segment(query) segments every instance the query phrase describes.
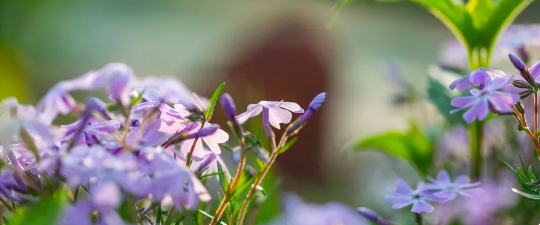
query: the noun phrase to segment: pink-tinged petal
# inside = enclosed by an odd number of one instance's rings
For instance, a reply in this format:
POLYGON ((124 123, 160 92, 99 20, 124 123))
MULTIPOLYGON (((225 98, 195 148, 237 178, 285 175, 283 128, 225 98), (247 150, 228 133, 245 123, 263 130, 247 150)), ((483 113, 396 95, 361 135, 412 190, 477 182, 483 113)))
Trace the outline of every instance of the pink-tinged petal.
POLYGON ((540 73, 540 61, 536 63, 531 67, 530 66, 529 71, 533 78, 535 78, 535 80, 540 76, 538 76, 540 73))
POLYGON ((392 203, 392 207, 393 209, 397 209, 405 207, 413 203, 413 199, 412 198, 408 198, 393 196, 389 195, 384 197, 387 202, 392 203))
POLYGON ((469 81, 474 85, 476 86, 480 86, 482 88, 489 84, 489 83, 491 80, 491 78, 488 73, 491 70, 489 69, 483 68, 479 68, 472 72, 469 77, 469 81))
POLYGON ((286 110, 278 108, 270 108, 269 111, 269 121, 272 126, 278 129, 280 129, 280 123, 288 124, 291 121, 292 117, 292 113, 286 110))
MULTIPOLYGON (((205 150, 202 140, 198 140, 195 146, 193 153, 193 157, 200 159, 204 158, 209 152, 205 150)), ((190 139, 183 141, 181 147, 181 152, 184 158, 187 157, 187 156, 190 151, 192 146, 195 139, 190 139)))
POLYGON ((433 212, 434 208, 433 206, 426 201, 424 200, 418 200, 414 201, 411 211, 413 212, 420 213, 426 212, 429 213, 433 212))
POLYGON ((210 150, 216 154, 221 154, 221 149, 219 145, 221 143, 225 143, 229 138, 229 134, 224 131, 220 129, 219 129, 213 134, 202 138, 203 140, 207 145, 210 150))
POLYGON ((259 115, 262 111, 262 106, 258 104, 251 104, 247 106, 247 111, 237 116, 236 115, 236 120, 241 124, 245 123, 249 118, 259 115))
POLYGON ((500 92, 494 92, 489 95, 488 99, 491 104, 498 110, 504 112, 508 112, 512 111, 511 106, 511 105, 520 101, 520 96, 516 94, 500 92))
POLYGON ((462 97, 457 97, 452 99, 451 101, 451 105, 455 107, 464 108, 468 107, 472 105, 476 99, 476 97, 472 96, 466 96, 462 97))
POLYGON ((474 85, 469 81, 469 77, 468 76, 466 77, 460 78, 452 82, 449 86, 450 90, 452 90, 456 89, 459 91, 465 91, 471 89, 474 85))
POLYGON ((479 99, 479 100, 475 102, 473 106, 465 113, 464 113, 463 117, 468 123, 472 123, 475 119, 481 120, 485 119, 488 114, 488 101, 485 99, 479 99))
POLYGON ((279 107, 290 111, 296 113, 304 113, 304 111, 297 103, 291 102, 282 102, 279 107))

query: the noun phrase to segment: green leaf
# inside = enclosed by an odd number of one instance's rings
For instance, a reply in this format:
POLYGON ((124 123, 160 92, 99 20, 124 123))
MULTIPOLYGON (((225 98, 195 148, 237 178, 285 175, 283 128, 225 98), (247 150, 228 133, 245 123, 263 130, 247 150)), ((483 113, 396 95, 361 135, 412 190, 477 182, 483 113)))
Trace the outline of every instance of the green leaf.
POLYGON ((21 208, 20 210, 16 211, 13 217, 9 222, 10 225, 44 225, 57 224, 60 218, 67 200, 66 192, 64 188, 60 188, 51 195, 42 196, 40 200, 36 204, 31 205, 27 208, 21 208))
POLYGON ((228 181, 226 175, 225 177, 225 173, 222 168, 221 163, 217 162, 218 171, 220 184, 221 188, 222 189, 224 193, 228 191, 228 181))
POLYGON ((295 137, 285 143, 282 147, 278 149, 278 154, 281 154, 287 150, 297 141, 297 137, 295 137))
POLYGON ((218 100, 225 85, 225 82, 223 82, 217 87, 212 96, 210 100, 207 108, 205 112, 205 121, 209 121, 211 118, 213 114, 213 112, 218 100))
POLYGON ((471 68, 475 69, 482 66, 488 66, 490 60, 491 52, 500 32, 509 24, 513 21, 520 12, 534 0, 498 0, 494 5, 493 0, 469 0, 466 6, 453 0, 408 0, 417 3, 425 7, 446 26, 455 36, 459 40, 464 44, 469 54, 469 60, 471 68))
POLYGON ((451 114, 450 111, 454 109, 450 104, 452 99, 448 88, 442 84, 436 79, 430 76, 428 78, 428 87, 427 91, 429 100, 437 109, 441 115, 443 115, 448 123, 453 124, 462 123, 462 119, 461 117, 462 113, 457 113, 451 114))
POLYGON ((433 152, 434 150, 432 144, 428 138, 424 135, 421 132, 416 126, 412 124, 410 130, 407 132, 389 132, 368 137, 361 140, 353 147, 353 150, 358 151, 362 151, 372 149, 378 150, 397 158, 401 159, 413 165, 417 170, 423 174, 426 174, 432 161, 433 152))
POLYGON ((526 193, 521 191, 514 188, 512 188, 512 191, 524 197, 535 200, 540 200, 540 195, 526 193))

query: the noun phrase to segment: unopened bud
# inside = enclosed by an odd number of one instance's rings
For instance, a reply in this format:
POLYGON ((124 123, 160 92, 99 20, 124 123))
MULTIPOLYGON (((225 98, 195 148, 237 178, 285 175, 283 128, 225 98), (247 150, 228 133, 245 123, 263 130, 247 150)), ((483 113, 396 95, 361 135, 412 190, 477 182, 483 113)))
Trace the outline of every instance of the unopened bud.
POLYGON ((514 66, 515 68, 521 72, 525 70, 525 65, 521 59, 517 56, 511 53, 510 52, 508 56, 511 62, 514 66))
POLYGON ((525 89, 531 89, 532 91, 533 87, 531 85, 526 82, 522 80, 514 80, 513 82, 512 80, 512 85, 518 88, 525 89))
POLYGON ((527 97, 534 92, 531 90, 526 90, 520 93, 519 94, 521 99, 525 99, 527 97))
POLYGON ((235 104, 231 96, 227 93, 226 93, 221 96, 220 102, 223 110, 233 124, 237 124, 236 117, 235 119, 236 109, 235 104))
POLYGON ((308 108, 304 114, 292 124, 291 125, 287 130, 287 135, 291 135, 294 134, 299 131, 299 130, 308 120, 322 105, 324 102, 326 97, 326 93, 322 93, 318 94, 311 102, 308 107, 308 108))

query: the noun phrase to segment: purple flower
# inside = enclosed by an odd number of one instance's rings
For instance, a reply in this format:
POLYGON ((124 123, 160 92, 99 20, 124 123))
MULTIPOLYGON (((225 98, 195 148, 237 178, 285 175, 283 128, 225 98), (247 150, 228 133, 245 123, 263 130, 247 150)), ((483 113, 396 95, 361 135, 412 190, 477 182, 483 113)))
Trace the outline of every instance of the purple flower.
POLYGON ((508 93, 497 91, 510 83, 512 79, 512 75, 506 75, 503 71, 481 68, 472 72, 468 79, 459 79, 453 82, 450 86, 451 90, 454 87, 458 87, 462 88, 467 87, 477 86, 478 89, 474 88, 469 91, 473 96, 457 97, 451 100, 451 105, 459 109, 452 110, 451 113, 457 112, 467 108, 471 108, 462 116, 469 123, 473 122, 475 119, 482 120, 486 118, 489 110, 496 112, 510 112, 511 110, 510 106, 520 100, 519 94, 508 93))
POLYGON ((111 63, 99 70, 89 72, 79 77, 69 80, 59 82, 51 89, 47 93, 39 102, 37 106, 37 110, 44 123, 49 124, 55 119, 58 114, 62 114, 65 115, 76 108, 76 104, 74 100, 69 94, 69 92, 81 90, 94 90, 106 86, 109 91, 111 99, 125 104, 129 101, 129 97, 131 81, 134 77, 132 69, 125 64, 117 63, 111 63))
POLYGON ((271 222, 270 224, 281 225, 281 224, 294 225, 331 225, 335 224, 346 225, 369 225, 368 221, 360 216, 355 211, 340 203, 330 203, 319 205, 303 202, 300 198, 294 195, 286 195, 284 203, 284 213, 277 219, 271 222))
POLYGON ((280 123, 288 124, 291 120, 292 116, 291 112, 298 113, 303 113, 304 111, 298 104, 293 102, 273 101, 261 101, 256 104, 251 104, 247 106, 247 111, 235 117, 241 125, 244 123, 250 118, 259 115, 262 111, 263 115, 263 125, 268 128, 271 124, 274 128, 280 129, 280 123))
POLYGON ((431 194, 426 188, 426 184, 422 182, 418 182, 417 189, 413 190, 405 181, 401 179, 396 179, 396 186, 395 190, 389 190, 390 194, 384 197, 389 202, 393 204, 392 207, 394 209, 399 209, 407 206, 412 205, 411 211, 417 213, 427 212, 428 213, 433 212, 434 208, 428 201, 434 201, 441 202, 442 200, 431 194))
MULTIPOLYGON (((216 154, 221 154, 221 149, 219 144, 224 143, 228 141, 229 137, 228 133, 220 129, 216 129, 216 131, 210 135, 203 136, 197 141, 195 145, 195 149, 193 153, 193 158, 202 158, 211 152, 207 151, 209 150, 216 154), (204 146, 205 144, 208 148, 208 150, 204 146)), ((191 138, 193 139, 188 139, 182 142, 181 147, 181 151, 183 155, 187 155, 191 149, 192 146, 195 139, 191 138)), ((192 134, 198 132, 200 128, 201 124, 197 122, 197 128, 192 130, 192 134)), ((205 127, 212 127, 213 125, 207 122, 205 127)))
POLYGON ((184 84, 174 79, 157 77, 149 77, 137 81, 135 85, 135 89, 141 91, 139 92, 144 92, 143 97, 146 101, 162 101, 174 104, 181 104, 190 110, 199 108, 198 101, 193 92, 188 89, 184 84))
POLYGON ((211 199, 211 197, 206 189, 189 168, 187 168, 184 164, 179 162, 171 156, 166 154, 162 148, 148 148, 143 151, 143 158, 148 161, 148 166, 152 180, 152 184, 150 192, 155 199, 162 200, 166 195, 171 196, 175 205, 178 210, 181 210, 185 207, 191 210, 197 209, 200 201, 206 202, 211 199))
POLYGON ((462 175, 458 176, 454 182, 452 182, 449 175, 447 171, 443 170, 437 174, 437 179, 429 178, 432 183, 427 185, 427 189, 433 191, 433 195, 440 199, 444 199, 444 201, 448 201, 452 200, 456 198, 458 194, 464 196, 471 197, 480 190, 473 187, 477 187, 480 183, 471 183, 468 175, 462 175))

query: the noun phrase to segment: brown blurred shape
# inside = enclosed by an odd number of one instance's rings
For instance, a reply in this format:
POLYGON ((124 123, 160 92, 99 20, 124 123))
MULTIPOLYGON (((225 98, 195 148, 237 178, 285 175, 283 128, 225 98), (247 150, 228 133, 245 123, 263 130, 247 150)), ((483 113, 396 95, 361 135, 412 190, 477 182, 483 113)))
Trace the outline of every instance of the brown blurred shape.
MULTIPOLYGON (((271 26, 271 30, 261 37, 234 62, 230 65, 226 71, 230 82, 227 82, 228 90, 233 90, 236 103, 239 113, 244 112, 248 104, 263 100, 278 101, 282 100, 296 102, 306 109, 312 98, 319 93, 327 90, 330 70, 328 61, 321 46, 321 29, 298 17, 280 18, 271 26)), ((278 171, 290 178, 314 182, 321 182, 321 170, 320 166, 322 147, 323 131, 322 122, 324 111, 324 106, 309 122, 300 133, 297 143, 278 159, 278 171)), ((275 136, 279 138, 285 126, 283 124, 281 129, 275 136)), ((293 120, 298 116, 294 115, 293 120)))

